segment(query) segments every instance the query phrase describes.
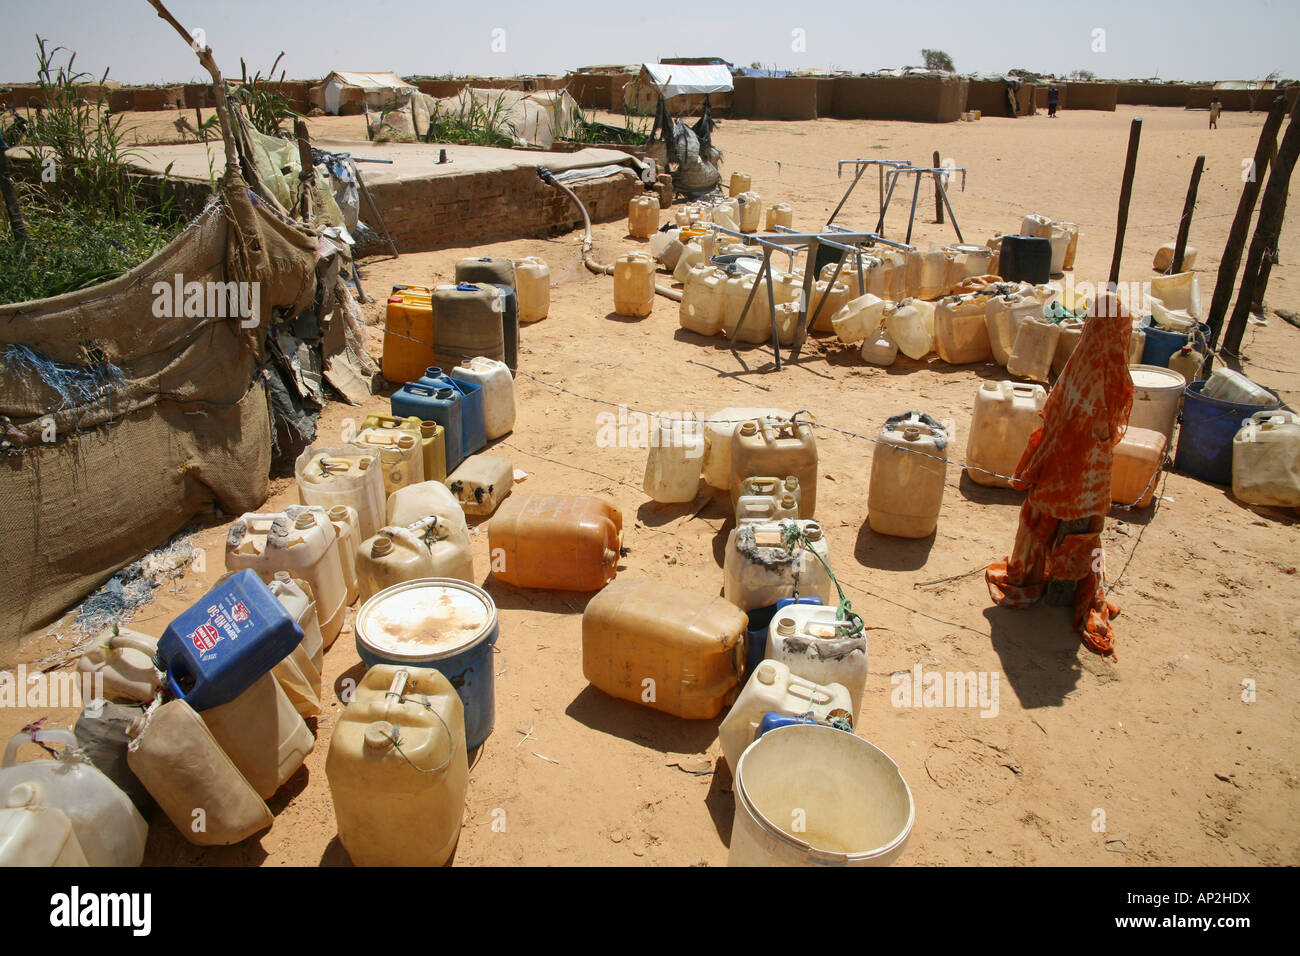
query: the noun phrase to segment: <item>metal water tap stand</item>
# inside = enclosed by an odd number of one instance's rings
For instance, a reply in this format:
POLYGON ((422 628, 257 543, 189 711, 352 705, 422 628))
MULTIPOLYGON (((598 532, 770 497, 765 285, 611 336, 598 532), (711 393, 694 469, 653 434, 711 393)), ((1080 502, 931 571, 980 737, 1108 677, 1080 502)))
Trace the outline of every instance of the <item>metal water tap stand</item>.
POLYGON ((844 195, 827 220, 828 226, 833 222, 858 184, 868 167, 875 166, 880 170, 880 201, 882 208, 885 204, 884 180, 886 168, 891 169, 911 167, 911 161, 869 159, 860 158, 851 160, 840 160, 837 165, 837 177, 842 177, 844 165, 852 165, 856 167, 856 173, 844 195))
MULTIPOLYGON (((757 245, 763 249, 763 263, 730 337, 730 342, 734 345, 739 329, 743 324, 761 282, 766 285, 772 328, 772 342, 776 370, 780 371, 779 333, 776 316, 770 262, 772 251, 780 251, 792 255, 798 248, 806 248, 807 254, 799 317, 790 358, 798 358, 808 330, 816 319, 849 254, 860 253, 862 245, 873 246, 878 243, 913 252, 913 247, 869 232, 861 232, 833 226, 824 232, 814 233, 797 232, 787 227, 778 227, 775 232, 747 234, 714 224, 713 231, 742 240, 746 245, 757 245), (822 244, 840 250, 841 255, 826 291, 820 298, 810 316, 809 309, 815 278, 817 250, 822 244)), ((857 263, 860 287, 863 279, 860 256, 857 263)))
POLYGON ((956 172, 962 172, 962 190, 965 186, 966 169, 958 167, 922 167, 908 166, 895 168, 885 174, 889 184, 876 227, 876 231, 883 234, 886 213, 896 185, 901 175, 915 175, 915 180, 907 232, 905 241, 910 244, 916 214, 921 178, 925 175, 933 175, 935 183, 935 187, 949 215, 959 243, 964 241, 944 185, 944 179, 949 175, 956 172))

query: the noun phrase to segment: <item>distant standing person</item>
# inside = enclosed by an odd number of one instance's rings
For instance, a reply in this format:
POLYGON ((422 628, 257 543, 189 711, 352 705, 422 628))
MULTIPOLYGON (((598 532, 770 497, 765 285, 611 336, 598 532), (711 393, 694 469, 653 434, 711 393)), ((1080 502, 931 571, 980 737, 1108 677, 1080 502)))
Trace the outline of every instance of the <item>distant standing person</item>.
POLYGON ((1055 118, 1059 104, 1059 91, 1057 86, 1054 84, 1049 87, 1048 94, 1048 102, 1049 118, 1055 118))
POLYGON ((1222 109, 1220 99, 1216 96, 1210 101, 1209 112, 1209 128, 1216 129, 1218 120, 1222 109))

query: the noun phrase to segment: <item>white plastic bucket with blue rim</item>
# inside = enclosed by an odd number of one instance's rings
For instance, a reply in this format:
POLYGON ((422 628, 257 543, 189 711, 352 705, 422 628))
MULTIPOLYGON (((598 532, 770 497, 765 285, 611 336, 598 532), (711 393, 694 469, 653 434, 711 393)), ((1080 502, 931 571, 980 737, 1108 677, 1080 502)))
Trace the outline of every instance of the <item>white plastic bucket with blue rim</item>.
POLYGON ((495 702, 493 648, 499 635, 498 613, 490 594, 473 584, 451 578, 424 578, 403 582, 381 590, 364 603, 355 617, 356 648, 367 668, 380 664, 435 668, 454 686, 464 705, 467 749, 472 750, 485 741, 493 729, 495 702))
POLYGON ((734 785, 735 811, 728 866, 886 866, 899 857, 910 835, 916 817, 912 795, 896 764, 883 751, 852 733, 816 724, 794 724, 773 729, 752 742, 738 761, 734 785))

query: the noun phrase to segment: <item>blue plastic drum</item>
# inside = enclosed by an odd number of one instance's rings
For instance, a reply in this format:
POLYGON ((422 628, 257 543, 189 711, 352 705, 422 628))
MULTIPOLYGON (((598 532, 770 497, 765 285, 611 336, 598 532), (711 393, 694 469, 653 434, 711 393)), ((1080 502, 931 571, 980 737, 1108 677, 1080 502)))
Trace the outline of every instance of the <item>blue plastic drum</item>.
POLYGON ((495 705, 493 648, 499 635, 498 614, 492 598, 476 585, 449 578, 423 578, 396 584, 375 594, 358 610, 355 626, 357 653, 368 668, 380 664, 434 668, 442 673, 456 690, 464 706, 467 749, 472 750, 483 743, 493 730, 495 705))

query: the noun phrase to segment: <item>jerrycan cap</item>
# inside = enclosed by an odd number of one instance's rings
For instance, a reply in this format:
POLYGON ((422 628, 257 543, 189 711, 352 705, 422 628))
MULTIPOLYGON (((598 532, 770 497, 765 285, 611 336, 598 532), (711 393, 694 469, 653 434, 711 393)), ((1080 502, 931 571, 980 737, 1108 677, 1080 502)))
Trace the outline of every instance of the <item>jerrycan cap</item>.
POLYGON ((425 376, 434 379, 443 378, 443 371, 440 367, 430 366, 426 368, 425 376))
MULTIPOLYGON (((329 508, 328 515, 331 521, 342 521, 347 519, 347 507, 342 505, 337 505, 329 508)), ((281 573, 288 573, 286 572, 277 572, 277 576, 281 573)))
POLYGON ((751 436, 757 433, 757 423, 753 421, 746 421, 741 426, 741 434, 747 436, 751 436))
POLYGON ((776 668, 769 662, 765 661, 760 664, 755 673, 756 680, 765 685, 771 685, 775 682, 776 674, 776 668))
POLYGON ((369 751, 383 752, 389 749, 393 746, 394 727, 389 721, 377 721, 368 725, 365 731, 364 738, 365 748, 369 751))
POLYGON ((42 786, 38 781, 32 780, 16 784, 7 794, 5 804, 7 808, 13 809, 38 806, 42 803, 43 795, 42 786))
POLYGON ((788 492, 783 495, 781 502, 782 506, 786 508, 793 508, 795 504, 794 496, 788 492))
POLYGON ((296 530, 308 530, 316 526, 316 518, 311 512, 305 511, 298 514, 295 519, 294 526, 296 530))
POLYGON ((441 427, 436 421, 421 421, 421 433, 422 437, 435 437, 438 433, 441 427))
POLYGON ((805 537, 810 541, 817 541, 822 539, 822 530, 819 524, 814 522, 808 524, 804 530, 805 537))
POLYGON ((472 283, 459 283, 455 286, 457 291, 462 291, 475 292, 479 291, 479 286, 472 283))
POLYGON ((386 536, 379 536, 373 542, 371 548, 371 557, 374 558, 382 557, 392 552, 393 546, 391 539, 386 536))
POLYGON ((291 582, 291 575, 289 571, 285 570, 280 570, 275 572, 274 577, 277 582, 282 582, 287 583, 291 582))
POLYGON ((790 617, 783 617, 778 621, 777 632, 782 636, 792 636, 795 632, 796 623, 794 619, 790 617))
POLYGON ((784 485, 786 489, 793 490, 798 487, 798 480, 796 476, 790 475, 784 479, 784 485))

